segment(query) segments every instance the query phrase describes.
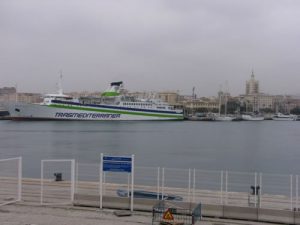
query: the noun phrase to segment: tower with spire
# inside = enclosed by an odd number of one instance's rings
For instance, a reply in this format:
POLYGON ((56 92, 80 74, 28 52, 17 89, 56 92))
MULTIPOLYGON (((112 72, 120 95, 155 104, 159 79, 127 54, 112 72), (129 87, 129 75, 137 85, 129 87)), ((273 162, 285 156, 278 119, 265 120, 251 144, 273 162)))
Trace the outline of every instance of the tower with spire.
POLYGON ((252 95, 259 94, 259 81, 255 80, 254 72, 252 69, 252 72, 250 80, 246 81, 246 95, 252 95))

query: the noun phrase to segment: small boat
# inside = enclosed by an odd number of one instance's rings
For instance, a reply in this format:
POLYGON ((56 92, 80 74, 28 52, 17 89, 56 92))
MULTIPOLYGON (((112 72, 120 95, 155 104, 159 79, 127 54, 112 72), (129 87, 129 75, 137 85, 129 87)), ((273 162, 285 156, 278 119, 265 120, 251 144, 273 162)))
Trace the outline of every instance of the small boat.
MULTIPOLYGON (((153 199, 157 199, 159 195, 159 199, 161 200, 163 195, 163 200, 177 201, 181 201, 184 199, 180 196, 168 194, 165 194, 154 192, 139 190, 135 190, 134 193, 134 198, 140 198, 153 199)), ((131 195, 131 191, 129 191, 129 194, 127 190, 119 189, 117 191, 117 195, 120 197, 130 197, 131 195)))
POLYGON ((276 113, 272 118, 273 120, 278 121, 294 121, 298 118, 294 115, 288 114, 276 113))
POLYGON ((252 114, 244 114, 243 116, 242 114, 242 119, 246 121, 263 121, 264 119, 264 117, 260 115, 252 114))
POLYGON ((218 115, 220 116, 216 116, 215 121, 233 121, 234 117, 223 115, 218 115))
POLYGON ((187 117, 188 120, 195 121, 214 121, 215 119, 215 118, 214 114, 210 113, 196 113, 195 115, 187 117))
POLYGON ((223 115, 221 115, 221 111, 222 97, 224 95, 220 94, 219 97, 219 110, 217 115, 215 115, 215 121, 232 121, 236 118, 235 117, 229 116, 227 114, 227 95, 225 95, 225 110, 224 108, 225 114, 223 115))

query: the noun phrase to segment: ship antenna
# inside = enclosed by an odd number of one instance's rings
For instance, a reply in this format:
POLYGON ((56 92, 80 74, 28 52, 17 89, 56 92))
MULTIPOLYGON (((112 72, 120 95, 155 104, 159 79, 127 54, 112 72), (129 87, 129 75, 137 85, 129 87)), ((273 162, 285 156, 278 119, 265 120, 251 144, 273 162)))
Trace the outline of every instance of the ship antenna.
POLYGON ((62 83, 62 71, 61 69, 60 74, 58 85, 58 94, 62 95, 63 94, 62 83))
POLYGON ((18 90, 18 85, 16 82, 15 87, 15 92, 16 90, 15 97, 15 102, 18 102, 18 93, 17 88, 18 90))
POLYGON ((195 92, 195 87, 193 87, 192 92, 192 99, 195 100, 196 99, 195 92))

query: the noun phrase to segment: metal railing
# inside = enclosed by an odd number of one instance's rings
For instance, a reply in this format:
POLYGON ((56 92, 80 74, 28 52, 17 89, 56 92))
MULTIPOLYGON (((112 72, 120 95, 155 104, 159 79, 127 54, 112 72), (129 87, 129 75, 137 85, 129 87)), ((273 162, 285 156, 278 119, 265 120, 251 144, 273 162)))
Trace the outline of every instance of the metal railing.
POLYGON ((75 160, 65 159, 59 159, 55 160, 42 160, 41 163, 40 196, 40 205, 66 205, 72 203, 74 199, 75 187, 75 160))
MULTIPOLYGON (((273 174, 267 173, 201 170, 192 168, 190 169, 147 167, 134 166, 134 191, 138 191, 150 193, 154 199, 165 199, 172 196, 173 201, 180 201, 206 204, 261 208, 266 209, 277 209, 295 211, 299 211, 299 175, 293 175, 273 174)), ((77 163, 73 160, 43 160, 41 166, 41 179, 32 179, 22 178, 22 163, 21 158, 0 160, 0 205, 12 202, 20 201, 22 196, 27 201, 32 201, 43 204, 47 203, 58 204, 71 203, 74 198, 73 194, 80 194, 99 195, 100 191, 100 187, 99 164, 87 164, 77 163), (55 182, 54 173, 62 172, 63 182, 55 182)), ((102 193, 106 196, 118 196, 118 190, 126 190, 129 198, 130 182, 130 174, 118 173, 103 173, 102 193)))
MULTIPOLYGON (((298 175, 287 175, 263 173, 252 173, 242 172, 187 169, 150 167, 141 167, 135 166, 135 177, 134 190, 150 192, 156 194, 156 199, 161 199, 168 195, 177 196, 185 202, 190 202, 207 204, 262 208, 291 210, 298 209, 299 203, 299 198, 298 175)), ((78 164, 77 178, 76 183, 75 192, 80 194, 89 193, 99 193, 99 174, 96 173, 99 169, 99 165, 95 164, 78 164)), ((118 196, 116 191, 120 189, 129 190, 129 175, 125 175, 121 173, 104 173, 104 187, 103 194, 109 196, 118 196)))
POLYGON ((22 199, 22 160, 21 156, 16 158, 0 159, 0 206, 6 205, 9 204, 23 200, 22 199))

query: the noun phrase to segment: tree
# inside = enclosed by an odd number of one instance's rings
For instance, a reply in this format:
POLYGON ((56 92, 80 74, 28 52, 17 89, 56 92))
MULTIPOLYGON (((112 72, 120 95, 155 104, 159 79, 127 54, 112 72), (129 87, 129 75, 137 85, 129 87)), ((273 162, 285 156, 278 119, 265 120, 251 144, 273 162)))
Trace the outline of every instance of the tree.
POLYGON ((298 106, 294 108, 290 111, 292 115, 293 114, 300 115, 300 107, 298 106))
POLYGON ((268 113, 274 113, 274 110, 270 108, 264 108, 259 110, 261 111, 259 112, 268 113))
POLYGON ((239 111, 240 107, 240 103, 239 101, 235 99, 232 99, 228 101, 227 104, 227 113, 229 114, 233 114, 237 112, 235 111, 239 111))

